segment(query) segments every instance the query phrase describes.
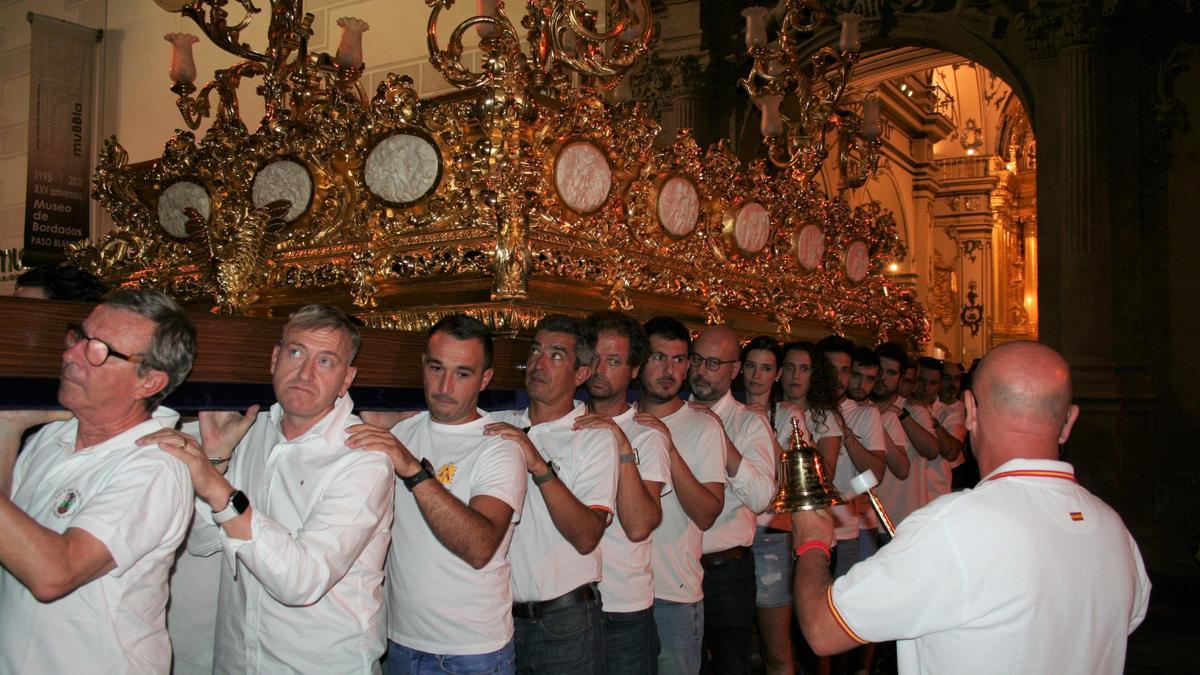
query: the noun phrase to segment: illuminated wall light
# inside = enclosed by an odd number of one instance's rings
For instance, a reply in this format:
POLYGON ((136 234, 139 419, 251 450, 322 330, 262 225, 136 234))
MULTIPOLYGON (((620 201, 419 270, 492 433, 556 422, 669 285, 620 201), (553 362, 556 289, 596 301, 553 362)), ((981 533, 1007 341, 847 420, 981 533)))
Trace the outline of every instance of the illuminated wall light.
POLYGON ((966 153, 968 156, 972 156, 976 153, 974 148, 971 148, 967 149, 966 153))
POLYGON ((893 262, 888 265, 888 272, 895 273, 899 271, 899 265, 895 262, 893 262))

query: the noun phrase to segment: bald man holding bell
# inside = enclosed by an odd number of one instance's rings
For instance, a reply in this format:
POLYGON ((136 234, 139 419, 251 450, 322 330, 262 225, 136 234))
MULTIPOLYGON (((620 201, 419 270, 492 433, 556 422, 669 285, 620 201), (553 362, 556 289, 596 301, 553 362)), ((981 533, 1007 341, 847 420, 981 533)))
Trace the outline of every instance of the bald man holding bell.
POLYGON ((1145 618, 1150 588, 1139 550, 1117 513, 1077 483, 1072 466, 1057 459, 1080 410, 1071 403, 1070 369, 1064 359, 1051 348, 1032 342, 1009 342, 990 351, 979 365, 971 390, 964 393, 967 426, 983 478, 974 489, 944 495, 905 518, 892 542, 833 582, 827 568, 828 545, 834 533, 827 511, 793 513, 793 533, 798 558, 795 579, 797 614, 807 640, 819 654, 838 653, 863 643, 897 640, 899 673, 1122 673, 1128 636, 1145 618))

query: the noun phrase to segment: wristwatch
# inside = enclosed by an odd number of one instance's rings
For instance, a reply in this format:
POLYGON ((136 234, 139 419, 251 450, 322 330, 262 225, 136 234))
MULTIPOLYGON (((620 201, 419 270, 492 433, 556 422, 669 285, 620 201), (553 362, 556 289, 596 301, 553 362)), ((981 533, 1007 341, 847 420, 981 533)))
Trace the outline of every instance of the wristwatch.
POLYGON ((246 495, 238 489, 234 489, 229 498, 226 506, 221 511, 214 511, 212 515, 214 522, 219 525, 232 520, 244 513, 249 509, 250 503, 246 495))
POLYGON ((632 463, 636 465, 640 464, 640 457, 637 449, 633 448, 631 453, 618 455, 620 464, 632 463))
POLYGON ((900 413, 898 414, 898 418, 901 422, 910 416, 910 411, 906 408, 902 408, 900 413))
POLYGON ((401 478, 404 485, 410 492, 420 483, 434 476, 434 469, 428 458, 423 458, 420 463, 421 469, 413 475, 401 478))
POLYGON ((532 479, 535 485, 539 487, 549 482, 558 476, 552 464, 547 464, 547 469, 545 473, 538 475, 533 475, 532 479))

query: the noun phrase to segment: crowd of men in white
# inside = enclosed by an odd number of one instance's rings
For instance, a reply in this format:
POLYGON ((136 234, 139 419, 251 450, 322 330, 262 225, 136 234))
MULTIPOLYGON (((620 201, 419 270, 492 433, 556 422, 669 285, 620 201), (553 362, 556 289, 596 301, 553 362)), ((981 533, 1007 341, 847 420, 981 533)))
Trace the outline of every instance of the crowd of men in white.
POLYGON ((396 357, 422 369, 426 410, 418 413, 356 412, 350 395, 360 334, 354 321, 335 308, 313 304, 292 314, 270 359, 276 403, 267 411, 203 412, 189 425, 159 402, 188 376, 195 350, 195 332, 175 301, 154 291, 120 291, 67 329, 58 399, 66 412, 0 411, 0 673, 161 673, 174 672, 259 673, 750 673, 752 626, 757 619, 769 672, 792 673, 791 623, 796 616, 817 653, 836 653, 865 643, 896 640, 903 672, 1121 672, 1127 636, 1144 618, 1150 589, 1136 545, 1115 513, 1079 485, 1057 452, 1075 420, 1066 363, 1051 349, 1031 343, 1008 344, 984 358, 971 393, 957 392, 960 369, 930 359, 915 362, 895 343, 865 350, 840 337, 781 345, 763 336, 744 345, 728 327, 708 326, 695 338, 674 318, 658 317, 642 324, 619 312, 546 317, 537 325, 525 365, 527 408, 488 413, 477 405, 493 376, 491 334, 475 318, 451 314, 430 329, 424 353, 396 357), (792 416, 798 416, 838 488, 848 494, 853 476, 870 470, 898 532, 889 544, 864 496, 824 512, 773 515, 777 459, 789 441, 792 416), (975 489, 951 492, 951 469, 962 460, 968 430, 983 479, 975 489), (732 395, 740 376, 745 400, 732 395))

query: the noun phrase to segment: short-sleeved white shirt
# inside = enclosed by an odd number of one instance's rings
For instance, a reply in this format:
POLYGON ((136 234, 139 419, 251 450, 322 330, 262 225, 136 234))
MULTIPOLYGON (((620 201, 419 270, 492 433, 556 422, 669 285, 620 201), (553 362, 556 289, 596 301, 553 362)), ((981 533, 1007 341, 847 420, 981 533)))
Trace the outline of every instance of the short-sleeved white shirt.
POLYGON ((154 445, 136 447, 135 440, 158 430, 175 427, 179 415, 160 406, 151 418, 99 444, 75 451, 79 420, 51 423, 32 436, 17 459, 12 480, 12 503, 44 527, 60 534, 71 528, 82 529, 105 545, 116 565, 113 570, 53 602, 42 603, 8 571, 0 567, 0 673, 65 673, 87 671, 121 673, 167 673, 171 666, 171 649, 165 623, 169 571, 191 519, 192 487, 186 466, 154 445))
POLYGON ((925 485, 924 467, 918 460, 922 459, 911 443, 896 413, 889 410, 881 412, 881 418, 885 431, 893 443, 905 454, 909 461, 909 472, 904 480, 897 478, 888 468, 875 491, 884 506, 893 525, 897 526, 912 512, 924 505, 925 485))
MULTIPOLYGON (((703 598, 703 570, 700 561, 703 533, 688 516, 680 504, 677 491, 662 497, 662 521, 652 536, 652 563, 654 574, 654 597, 678 603, 695 603, 703 598)), ((671 434, 672 443, 699 483, 725 483, 724 458, 724 438, 721 424, 708 415, 683 405, 673 413, 661 418, 671 434)))
POLYGON ((769 507, 777 492, 775 477, 776 462, 772 437, 773 431, 760 414, 749 409, 733 397, 731 392, 726 392, 724 396, 711 406, 711 410, 721 418, 725 432, 742 458, 735 476, 727 476, 723 508, 715 523, 703 533, 702 553, 717 552, 740 546, 749 546, 753 543, 756 527, 756 517, 769 507))
MULTIPOLYGON (((814 410, 810 408, 804 412, 804 421, 811 443, 815 444, 826 438, 842 438, 842 432, 834 417, 832 412, 826 412, 823 416, 814 414, 814 410)), ((788 406, 776 405, 775 430, 776 437, 781 447, 786 451, 790 446, 792 429, 791 424, 794 408, 788 406)), ((758 526, 768 526, 778 516, 769 509, 757 517, 758 526)))
MULTIPOLYGON (((603 610, 607 612, 633 612, 643 610, 651 606, 654 598, 654 582, 652 566, 652 537, 639 542, 630 541, 621 524, 619 509, 614 522, 606 529, 600 544, 603 576, 599 585, 603 604, 603 610)), ((662 483, 661 496, 671 493, 670 469, 666 437, 656 429, 638 424, 634 419, 635 409, 631 408, 613 418, 625 434, 638 457, 637 469, 642 480, 662 483)))
POLYGON ((1151 589, 1138 548, 1116 512, 1076 483, 1071 464, 1049 460, 1012 460, 999 467, 975 488, 945 496, 910 515, 899 527, 894 541, 835 581, 830 593, 830 607, 851 637, 872 642, 896 640, 900 673, 1080 673, 1121 673, 1124 662, 1127 635, 1143 621, 1151 589))
MULTIPOLYGON (((511 570, 507 555, 513 529, 512 524, 490 561, 478 571, 447 548, 434 535, 411 492, 398 483, 396 490, 393 542, 387 561, 388 636, 395 643, 427 653, 463 655, 487 653, 500 649, 513 637, 511 581, 511 570)), ((484 427, 495 420, 480 410, 481 418, 456 426, 436 423, 426 412, 400 422, 391 431, 417 458, 427 458, 434 467, 436 479, 458 500, 467 504, 474 496, 485 495, 496 498, 513 508, 513 523, 520 515, 526 491, 526 466, 521 449, 515 442, 483 434, 484 427)))
MULTIPOLYGON (((513 599, 517 602, 534 602, 554 599, 588 583, 599 581, 602 575, 599 545, 590 554, 580 554, 555 527, 539 487, 534 485, 530 475, 520 520, 513 535, 509 554, 512 565, 513 599)), ((586 413, 586 406, 578 402, 573 410, 559 419, 531 426, 527 433, 534 446, 576 498, 587 507, 613 514, 617 479, 617 448, 612 433, 606 429, 572 429, 575 419, 586 413)), ((522 428, 529 426, 528 410, 492 413, 493 419, 522 428)))
MULTIPOLYGON (((851 497, 851 480, 859 473, 849 456, 844 442, 840 449, 834 476, 834 485, 847 499, 847 503, 835 506, 831 510, 835 524, 835 535, 838 540, 857 539, 859 530, 859 513, 861 502, 858 498, 851 497)), ((857 402, 845 397, 839 405, 839 409, 850 431, 855 434, 864 447, 869 451, 885 455, 886 451, 883 426, 878 409, 873 404, 857 402)))

